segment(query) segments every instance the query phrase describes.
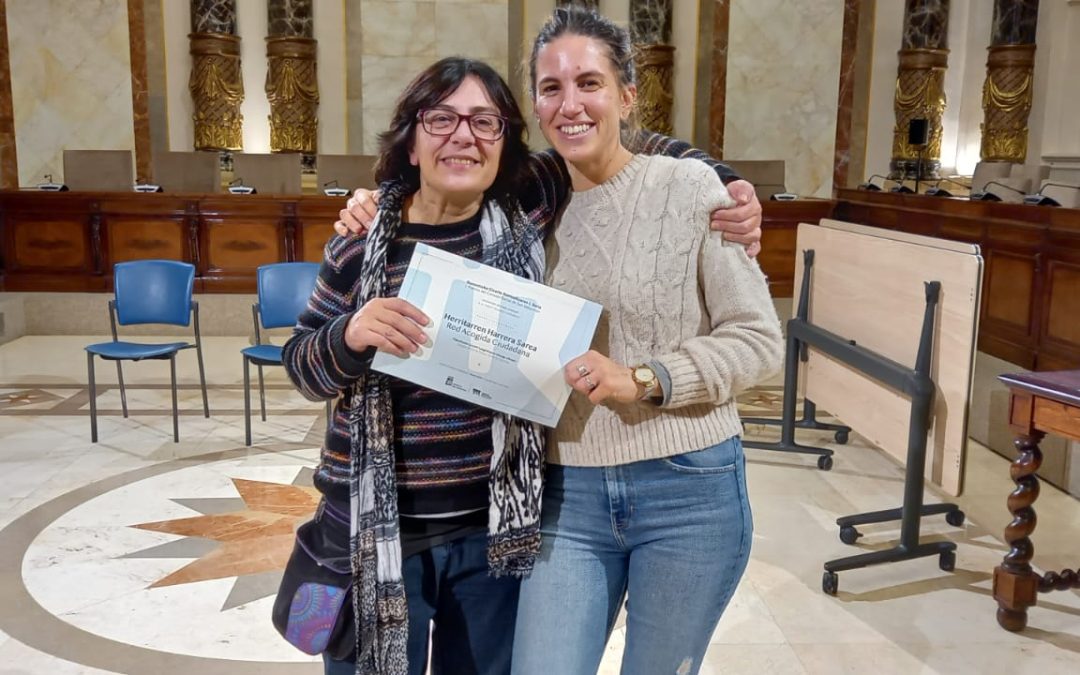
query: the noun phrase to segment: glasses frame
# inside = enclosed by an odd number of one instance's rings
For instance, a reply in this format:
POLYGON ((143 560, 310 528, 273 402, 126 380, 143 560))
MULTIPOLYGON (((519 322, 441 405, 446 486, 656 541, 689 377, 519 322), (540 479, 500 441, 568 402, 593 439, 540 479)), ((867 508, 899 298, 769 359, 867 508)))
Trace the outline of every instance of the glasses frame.
POLYGON ((504 138, 509 125, 509 119, 497 113, 489 112, 466 114, 458 112, 448 108, 433 107, 420 109, 417 113, 416 118, 422 128, 429 134, 434 136, 445 137, 453 135, 464 121, 474 138, 481 141, 494 142, 504 138), (438 132, 432 131, 424 120, 425 112, 438 111, 447 113, 457 116, 457 122, 449 132, 438 132), (502 127, 498 135, 494 138, 484 138, 479 135, 472 125, 472 119, 479 116, 484 116, 498 118, 502 123, 502 127))

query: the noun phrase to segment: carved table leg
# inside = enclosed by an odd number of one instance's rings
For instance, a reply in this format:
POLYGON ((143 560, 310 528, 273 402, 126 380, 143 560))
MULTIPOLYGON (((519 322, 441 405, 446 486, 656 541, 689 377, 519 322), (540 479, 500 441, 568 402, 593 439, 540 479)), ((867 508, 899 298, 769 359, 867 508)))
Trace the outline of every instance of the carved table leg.
POLYGON ((1028 607, 1035 605, 1039 582, 1039 577, 1034 574, 1030 565, 1034 552, 1034 547, 1029 537, 1035 529, 1037 520, 1033 505, 1039 494, 1039 481, 1035 474, 1042 462, 1042 454, 1038 444, 1045 434, 1035 431, 1028 435, 1021 435, 1013 442, 1020 454, 1013 462, 1010 468, 1010 474, 1017 487, 1008 497, 1008 507, 1013 516, 1011 523, 1006 527, 1004 537, 1010 548, 1001 565, 994 569, 993 594, 998 603, 997 619, 1000 626, 1010 631, 1021 631, 1026 625, 1028 607))

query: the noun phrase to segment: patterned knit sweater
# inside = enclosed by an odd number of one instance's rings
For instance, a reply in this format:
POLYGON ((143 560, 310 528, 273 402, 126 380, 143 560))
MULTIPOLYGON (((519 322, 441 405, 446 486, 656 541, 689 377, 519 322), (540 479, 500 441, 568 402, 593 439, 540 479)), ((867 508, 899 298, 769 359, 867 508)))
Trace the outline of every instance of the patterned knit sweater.
MULTIPOLYGON (((357 354, 344 345, 344 329, 356 309, 354 299, 359 288, 363 249, 363 239, 333 237, 328 243, 316 288, 283 353, 286 372, 303 395, 314 400, 338 398, 325 439, 314 484, 326 497, 345 505, 349 500, 349 477, 348 398, 339 396, 368 368, 371 354, 357 354)), ((401 513, 418 515, 466 511, 487 506, 486 472, 491 450, 490 412, 404 384, 394 386, 395 440, 398 460, 399 504, 401 513), (419 446, 436 438, 447 440, 429 461, 423 460, 419 446), (441 465, 437 457, 450 457, 449 463, 441 465)), ((528 165, 528 178, 519 200, 528 217, 544 232, 550 227, 569 194, 570 178, 563 161, 551 151, 533 154, 528 165)), ((405 226, 400 235, 410 237, 390 253, 389 283, 396 295, 403 272, 416 241, 421 241, 476 260, 481 247, 478 231, 472 239, 464 231, 452 232, 444 225, 435 227, 405 226)), ((638 152, 699 160, 685 163, 706 167, 726 183, 739 178, 729 168, 684 142, 649 132, 640 132, 631 146, 638 152)))
MULTIPOLYGON (((412 515, 433 515, 487 509, 487 482, 492 450, 492 412, 395 378, 390 379, 395 434, 394 442, 400 513, 412 515)), ((353 294, 363 260, 364 240, 357 238, 336 238, 327 245, 325 263, 308 309, 302 314, 286 357, 293 371, 315 372, 314 363, 335 363, 344 377, 351 379, 366 371, 375 350, 357 353, 345 345, 343 333, 347 321, 334 321, 333 317, 343 314, 342 301, 353 294), (318 331, 329 323, 333 324, 322 342, 318 331)), ((423 242, 471 260, 481 260, 482 249, 478 214, 460 223, 435 226, 403 223, 387 254, 387 278, 389 294, 396 297, 417 242, 423 242)), ((316 485, 333 501, 348 503, 349 397, 340 398, 326 438, 322 462, 315 476, 316 485)), ((303 388, 308 378, 295 378, 303 388)))
POLYGON ((649 402, 597 407, 579 392, 572 395, 548 449, 549 462, 578 466, 616 465, 703 449, 742 432, 734 397, 780 368, 783 350, 781 329, 761 270, 740 245, 724 242, 722 235, 706 229, 711 211, 730 202, 730 196, 716 175, 701 163, 636 155, 618 174, 595 188, 573 194, 552 237, 548 241, 548 282, 559 289, 596 301, 604 307, 592 348, 627 366, 656 360, 670 374, 671 387, 662 406, 649 402))

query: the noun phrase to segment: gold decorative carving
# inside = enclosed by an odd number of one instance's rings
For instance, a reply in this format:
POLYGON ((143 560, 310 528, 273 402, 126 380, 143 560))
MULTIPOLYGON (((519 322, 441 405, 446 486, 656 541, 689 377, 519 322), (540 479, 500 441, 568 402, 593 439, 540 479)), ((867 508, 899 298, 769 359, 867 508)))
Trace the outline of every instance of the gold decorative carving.
POLYGON ((242 127, 243 117, 240 109, 244 96, 240 57, 240 37, 222 34, 194 34, 189 35, 190 51, 193 60, 189 86, 194 105, 194 149, 199 150, 242 150, 242 127))
POLYGON ((267 39, 268 70, 265 88, 271 109, 270 119, 271 147, 272 152, 299 152, 311 154, 317 151, 317 134, 319 93, 317 80, 316 53, 317 40, 308 38, 283 37, 267 39))
POLYGON ((946 104, 946 97, 944 89, 944 76, 947 65, 948 49, 910 49, 900 51, 900 62, 894 101, 896 123, 892 149, 893 160, 918 160, 921 152, 923 161, 933 162, 939 159, 941 150, 942 118, 946 104), (928 141, 925 147, 912 146, 907 142, 909 125, 912 119, 928 119, 928 141))
POLYGON ((638 71, 638 116, 640 125, 646 129, 667 135, 673 135, 672 111, 673 99, 673 72, 675 47, 661 44, 637 44, 635 61, 638 71))
POLYGON ((984 82, 982 104, 984 112, 984 120, 981 126, 981 159, 985 161, 1004 161, 1022 163, 1026 160, 1028 133, 1028 119, 1032 104, 1035 44, 994 46, 990 47, 987 65, 987 75, 984 82))

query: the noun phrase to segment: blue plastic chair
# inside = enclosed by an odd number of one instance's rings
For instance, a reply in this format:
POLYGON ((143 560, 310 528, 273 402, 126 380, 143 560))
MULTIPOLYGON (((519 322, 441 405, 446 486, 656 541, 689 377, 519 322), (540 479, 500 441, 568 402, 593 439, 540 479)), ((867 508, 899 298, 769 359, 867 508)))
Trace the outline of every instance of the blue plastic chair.
POLYGON ((195 268, 191 264, 169 260, 140 260, 115 264, 114 269, 114 287, 115 299, 108 302, 113 341, 87 345, 92 442, 98 442, 94 356, 116 362, 123 414, 127 419, 128 413, 121 363, 126 360, 134 361, 168 359, 170 363, 174 443, 179 441, 175 356, 181 350, 195 348, 197 354, 205 418, 209 416, 209 411, 200 336, 198 304, 192 298, 195 268), (180 342, 147 344, 119 341, 116 325, 165 324, 188 326, 194 315, 194 343, 180 342))
MULTIPOLYGON (((245 423, 245 435, 246 445, 251 446, 250 364, 256 364, 258 371, 261 417, 266 422, 265 392, 262 366, 282 366, 282 347, 262 342, 260 327, 268 329, 295 326, 299 315, 304 311, 313 292, 318 275, 319 264, 304 262, 266 264, 257 269, 257 287, 258 301, 252 307, 256 344, 242 350, 243 362, 245 423)), ((329 400, 327 406, 328 420, 331 409, 329 400)))

